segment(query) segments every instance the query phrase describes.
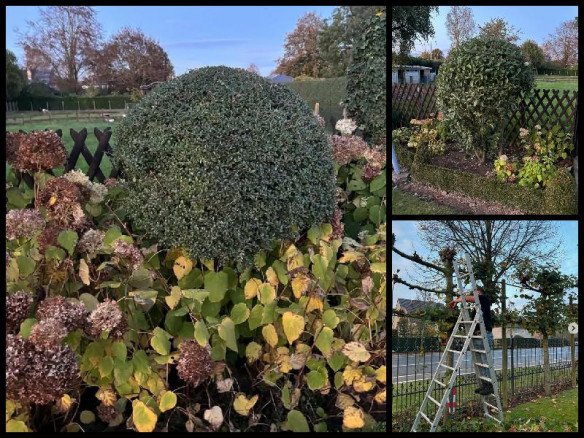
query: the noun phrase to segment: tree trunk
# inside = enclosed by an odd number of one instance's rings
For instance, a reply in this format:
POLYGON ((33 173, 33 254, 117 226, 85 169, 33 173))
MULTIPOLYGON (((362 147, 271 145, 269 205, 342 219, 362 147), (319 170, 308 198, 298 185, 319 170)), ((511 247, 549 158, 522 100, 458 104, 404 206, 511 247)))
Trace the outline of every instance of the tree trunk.
POLYGON ((543 347, 544 369, 544 389, 546 397, 551 395, 550 376, 549 350, 548 335, 544 333, 543 336, 543 347))
POLYGON ((508 387, 508 366, 507 349, 506 326, 505 315, 506 317, 506 285, 505 280, 502 280, 501 301, 501 309, 502 319, 501 323, 502 343, 502 384, 501 388, 503 409, 508 409, 509 396, 508 387))

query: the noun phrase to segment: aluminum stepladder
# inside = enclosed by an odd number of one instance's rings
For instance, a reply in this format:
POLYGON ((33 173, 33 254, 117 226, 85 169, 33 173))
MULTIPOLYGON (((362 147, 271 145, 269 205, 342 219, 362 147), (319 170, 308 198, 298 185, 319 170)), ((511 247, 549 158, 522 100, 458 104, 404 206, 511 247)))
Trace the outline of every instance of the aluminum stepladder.
POLYGON ((457 372, 460 368, 466 351, 470 350, 477 380, 481 379, 492 384, 494 393, 486 396, 480 396, 485 416, 492 419, 501 425, 503 421, 503 413, 499 395, 498 383, 493 364, 492 352, 488 343, 487 337, 471 262, 469 255, 465 253, 465 261, 467 273, 461 276, 456 261, 453 265, 457 279, 458 289, 462 302, 461 311, 440 361, 428 388, 411 430, 413 433, 418 431, 422 418, 430 425, 430 433, 435 431, 444 413, 448 398, 457 376, 457 372), (476 316, 471 319, 469 312, 471 308, 470 303, 466 302, 462 279, 469 277, 475 302, 476 316), (448 352, 459 354, 453 367, 447 366, 445 362, 448 352), (440 379, 441 367, 452 372, 446 385, 440 379), (429 418, 427 410, 429 403, 435 404, 437 408, 434 419, 429 418), (433 396, 439 388, 445 389, 440 401, 436 400, 433 396), (455 339, 464 339, 463 345, 460 350, 454 349, 455 339), (498 412, 498 418, 489 413, 489 409, 498 412), (480 335, 474 335, 476 327, 480 328, 480 335), (488 397, 493 398, 491 402, 487 401, 488 397), (465 334, 460 334, 460 329, 465 334))

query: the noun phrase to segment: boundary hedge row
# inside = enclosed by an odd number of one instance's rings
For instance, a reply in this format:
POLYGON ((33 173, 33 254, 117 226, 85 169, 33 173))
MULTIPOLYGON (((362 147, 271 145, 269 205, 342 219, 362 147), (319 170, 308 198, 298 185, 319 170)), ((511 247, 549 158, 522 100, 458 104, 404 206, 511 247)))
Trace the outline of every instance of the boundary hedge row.
POLYGON ((48 106, 48 110, 82 110, 105 109, 114 109, 125 109, 125 104, 131 102, 129 96, 119 95, 121 96, 108 96, 86 97, 81 96, 59 97, 54 97, 22 98, 17 100, 19 111, 26 111, 31 110, 31 103, 33 111, 37 111, 48 106))

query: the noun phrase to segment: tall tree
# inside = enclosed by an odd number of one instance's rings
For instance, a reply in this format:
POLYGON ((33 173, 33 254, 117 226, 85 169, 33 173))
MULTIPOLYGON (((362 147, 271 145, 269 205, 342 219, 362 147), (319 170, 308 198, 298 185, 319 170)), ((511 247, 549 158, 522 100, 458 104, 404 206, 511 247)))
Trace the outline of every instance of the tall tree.
POLYGON ((92 82, 97 85, 107 84, 111 90, 118 92, 126 92, 154 82, 164 82, 173 76, 174 70, 167 54, 161 46, 153 39, 147 36, 139 29, 124 28, 116 34, 99 50, 95 51, 91 61, 92 82))
POLYGON ((277 66, 273 73, 288 75, 294 77, 302 75, 307 75, 313 77, 319 77, 323 66, 323 61, 318 50, 318 36, 323 28, 324 24, 323 20, 317 16, 314 12, 310 12, 301 17, 298 21, 296 27, 291 33, 287 34, 284 46, 284 55, 276 61, 277 66))
POLYGON ((550 35, 548 40, 544 43, 543 48, 544 51, 549 60, 558 62, 563 67, 568 67, 577 65, 578 61, 578 29, 577 16, 575 19, 564 22, 555 30, 555 33, 550 35))
POLYGON ((476 25, 474 19, 472 10, 470 7, 462 6, 452 6, 446 17, 446 25, 448 34, 452 42, 451 49, 456 48, 464 41, 472 37, 475 31, 476 25))
POLYGON ((96 13, 92 7, 86 6, 49 6, 40 9, 40 18, 35 21, 27 21, 27 33, 20 32, 19 44, 26 50, 32 50, 40 55, 46 63, 50 65, 59 80, 62 91, 70 91, 77 92, 80 88, 80 76, 89 63, 88 57, 90 52, 98 45, 102 34, 101 27, 97 20, 96 13))
POLYGON ((490 20, 482 26, 479 26, 479 36, 486 37, 491 37, 505 40, 511 43, 516 43, 519 39, 520 31, 512 26, 512 25, 503 19, 498 17, 490 20))
POLYGON ((16 55, 6 48, 6 99, 11 101, 12 100, 17 99, 27 82, 26 73, 18 66, 16 55))
POLYGON ((398 53, 402 56, 410 52, 416 39, 421 38, 426 39, 434 34, 434 30, 431 21, 431 15, 434 11, 438 11, 438 6, 392 6, 392 47, 399 47, 398 53))
POLYGON ((438 48, 436 48, 430 51, 425 51, 420 54, 420 58, 430 60, 443 60, 444 58, 443 52, 438 48))
POLYGON ((355 40, 363 31, 370 18, 377 13, 386 11, 385 6, 339 6, 333 12, 331 18, 325 20, 323 28, 318 37, 318 49, 324 63, 322 74, 323 77, 336 77, 344 75, 350 62, 351 52, 355 40))
POLYGON ((535 41, 528 39, 520 47, 525 58, 534 68, 539 69, 543 65, 545 61, 545 57, 543 49, 538 45, 535 41))
POLYGON ((254 73, 261 76, 260 71, 257 65, 253 63, 252 63, 245 69, 249 72, 254 73))

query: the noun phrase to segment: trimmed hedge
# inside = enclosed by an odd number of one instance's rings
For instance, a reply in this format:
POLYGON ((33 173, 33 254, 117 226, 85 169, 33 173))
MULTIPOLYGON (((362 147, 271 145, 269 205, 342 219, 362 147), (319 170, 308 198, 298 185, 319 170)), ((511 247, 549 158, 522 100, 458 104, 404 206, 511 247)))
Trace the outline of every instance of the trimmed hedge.
POLYGON ((461 171, 429 164, 423 157, 408 150, 402 146, 396 146, 396 152, 400 166, 410 169, 413 178, 446 191, 454 191, 463 193, 469 196, 500 203, 535 214, 577 214, 577 200, 574 177, 562 168, 556 178, 551 181, 548 188, 535 190, 527 187, 522 187, 516 184, 503 183, 495 179, 461 171))
POLYGON ((346 96, 346 87, 347 81, 346 77, 340 77, 336 78, 317 79, 293 82, 284 85, 296 91, 308 104, 314 111, 315 102, 319 102, 320 110, 320 115, 325 119, 326 125, 325 127, 328 132, 333 133, 336 122, 343 117, 340 102, 344 100, 346 96))
POLYGON ((130 96, 117 95, 115 96, 106 96, 88 97, 80 96, 58 97, 41 97, 35 98, 25 97, 17 100, 19 111, 27 111, 31 109, 31 102, 34 112, 42 108, 47 108, 48 103, 48 110, 93 110, 95 101, 95 109, 110 109, 110 104, 112 109, 124 109, 126 103, 131 103, 130 96))

